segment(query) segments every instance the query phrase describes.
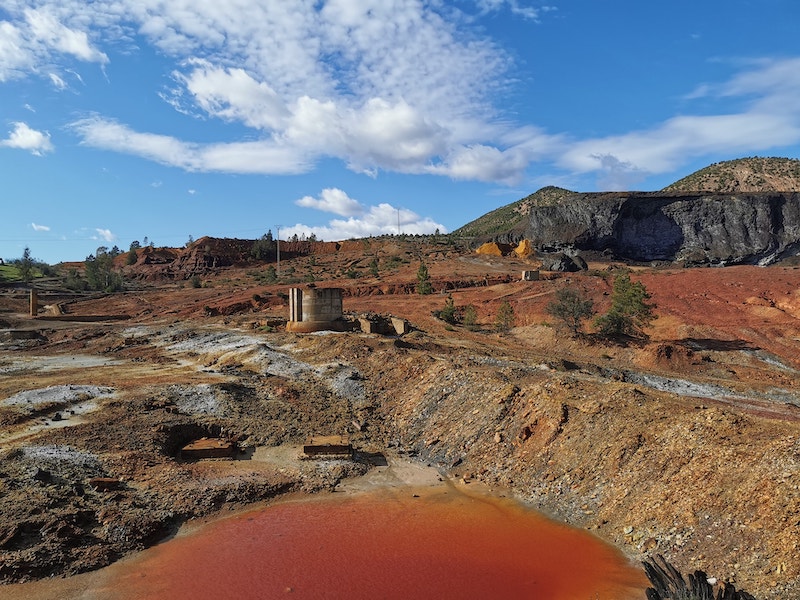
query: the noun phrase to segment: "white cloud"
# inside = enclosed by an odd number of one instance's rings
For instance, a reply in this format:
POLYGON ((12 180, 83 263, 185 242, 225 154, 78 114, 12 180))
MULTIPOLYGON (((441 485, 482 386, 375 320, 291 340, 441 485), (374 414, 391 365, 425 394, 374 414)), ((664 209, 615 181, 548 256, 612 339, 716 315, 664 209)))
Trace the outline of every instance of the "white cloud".
POLYGON ((13 122, 14 128, 7 139, 0 141, 0 146, 26 150, 37 156, 41 156, 53 150, 53 146, 51 142, 49 133, 39 131, 32 129, 24 122, 13 122))
POLYGON ((41 225, 35 223, 31 223, 31 227, 32 227, 34 231, 50 231, 51 228, 49 226, 41 225))
POLYGON ((324 226, 310 226, 299 224, 281 229, 281 238, 286 239, 294 235, 307 236, 313 233, 318 239, 328 241, 338 241, 348 239, 401 233, 406 234, 433 234, 437 229, 444 234, 447 228, 427 217, 422 217, 413 211, 406 209, 397 208, 387 203, 382 203, 378 205, 369 207, 361 216, 344 219, 334 219, 324 226))
MULTIPOLYGON (((237 138, 210 143, 179 139, 145 124, 138 130, 107 115, 89 117, 71 124, 85 145, 136 156, 190 171, 283 175, 309 172, 321 159, 336 158, 356 172, 376 176, 380 170, 510 184, 522 182, 534 162, 547 161, 574 173, 595 173, 610 185, 674 169, 692 158, 720 152, 729 154, 777 148, 800 141, 800 58, 749 63, 726 83, 700 83, 684 100, 706 98, 733 100, 743 107, 724 114, 665 116, 662 121, 641 129, 597 138, 568 140, 564 134, 547 134, 536 127, 509 123, 493 107, 494 96, 509 84, 510 57, 448 2, 411 0, 292 0, 192 0, 94 0, 37 0, 36 10, 15 2, 4 8, 8 21, 0 21, 0 81, 30 75, 50 76, 57 88, 63 82, 75 61, 105 66, 109 56, 100 48, 120 38, 153 45, 171 63, 172 89, 161 96, 181 112, 234 124, 237 138)), ((484 13, 502 10, 533 21, 555 8, 521 0, 477 0, 471 7, 484 13)), ((49 151, 49 135, 28 149, 38 153, 49 151)))
POLYGON ((608 137, 578 141, 569 144, 557 160, 560 166, 577 173, 598 172, 604 177, 620 175, 621 167, 636 179, 641 179, 645 174, 670 172, 690 158, 719 153, 733 155, 743 152, 755 152, 782 147, 800 142, 800 105, 795 101, 800 93, 800 58, 764 62, 736 75, 729 81, 717 86, 704 84, 696 89, 690 97, 695 98, 720 96, 741 98, 747 103, 741 112, 703 116, 686 115, 670 118, 651 128, 608 137))
MULTIPOLYGON (((46 57, 57 62, 54 49, 85 61, 106 62, 108 56, 97 48, 95 39, 111 43, 113 36, 142 36, 174 60, 174 88, 161 96, 183 113, 202 115, 249 127, 259 133, 261 139, 202 145, 152 132, 137 131, 106 116, 78 122, 75 129, 88 145, 131 154, 189 170, 204 170, 243 173, 298 173, 308 171, 322 157, 337 157, 357 172, 375 174, 379 169, 419 174, 458 148, 477 144, 490 145, 497 133, 491 99, 511 61, 496 44, 474 32, 458 28, 465 23, 450 17, 455 9, 413 0, 326 1, 237 0, 234 5, 208 1, 193 2, 189 11, 184 2, 157 2, 153 0, 97 0, 90 9, 81 0, 42 0, 37 11, 18 12, 12 25, 52 51, 46 57)), ((33 52, 30 68, 45 61, 33 52)))
POLYGON ((545 12, 555 9, 552 7, 546 7, 539 9, 531 7, 525 6, 517 0, 476 0, 476 3, 480 10, 486 13, 500 10, 507 8, 511 13, 522 17, 526 19, 537 21, 539 19, 540 11, 545 12))
POLYGON ((66 88, 67 86, 66 82, 58 75, 54 73, 49 73, 49 77, 53 85, 58 89, 62 90, 66 88))
POLYGON ((98 236, 93 239, 102 239, 103 241, 110 242, 114 241, 118 238, 108 229, 95 228, 96 235, 98 236))
POLYGON ((83 143, 92 147, 135 155, 189 171, 215 171, 231 173, 268 174, 292 174, 304 172, 310 168, 306 158, 295 149, 272 140, 249 142, 206 144, 187 143, 170 136, 148 133, 140 133, 114 121, 95 116, 73 122, 70 127, 83 138, 83 143))
POLYGON ((356 216, 364 213, 364 207, 357 201, 349 197, 346 192, 336 188, 323 189, 318 199, 310 196, 306 196, 296 201, 295 204, 302 207, 310 208, 343 216, 356 216))
POLYGON ((93 47, 86 32, 69 28, 60 22, 54 15, 45 9, 25 9, 25 19, 35 42, 55 51, 70 55, 80 60, 89 62, 108 63, 107 55, 93 47))
MULTIPOLYGON (((31 73, 38 74, 44 66, 59 62, 59 57, 69 57, 80 61, 106 64, 109 60, 106 54, 95 48, 84 28, 88 25, 85 18, 77 18, 76 27, 70 27, 60 20, 59 16, 76 18, 74 9, 80 8, 78 4, 71 6, 53 2, 52 6, 42 6, 36 9, 26 7, 22 4, 4 7, 14 21, 0 21, 0 82, 23 77, 31 73)), ((46 76, 53 78, 52 72, 46 72, 46 76)))

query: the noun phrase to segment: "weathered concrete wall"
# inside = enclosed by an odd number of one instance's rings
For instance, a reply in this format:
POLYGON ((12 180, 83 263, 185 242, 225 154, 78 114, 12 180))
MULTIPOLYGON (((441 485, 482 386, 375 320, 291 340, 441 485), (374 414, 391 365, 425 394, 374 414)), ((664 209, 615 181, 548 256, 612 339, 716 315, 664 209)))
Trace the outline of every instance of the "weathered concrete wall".
POLYGON ((309 332, 327 330, 342 330, 344 324, 342 318, 342 290, 338 288, 292 288, 289 295, 290 305, 290 319, 286 326, 287 331, 302 332, 309 332))

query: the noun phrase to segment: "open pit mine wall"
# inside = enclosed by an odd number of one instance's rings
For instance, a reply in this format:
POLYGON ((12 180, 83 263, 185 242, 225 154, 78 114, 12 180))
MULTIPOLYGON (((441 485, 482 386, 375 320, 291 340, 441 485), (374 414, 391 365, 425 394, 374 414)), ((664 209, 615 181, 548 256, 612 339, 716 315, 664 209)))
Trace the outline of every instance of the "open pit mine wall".
POLYGON ((576 193, 556 205, 532 207, 525 235, 541 251, 610 251, 615 257, 639 261, 676 260, 692 265, 767 264, 800 253, 800 192, 715 194, 621 192, 617 193, 576 193))

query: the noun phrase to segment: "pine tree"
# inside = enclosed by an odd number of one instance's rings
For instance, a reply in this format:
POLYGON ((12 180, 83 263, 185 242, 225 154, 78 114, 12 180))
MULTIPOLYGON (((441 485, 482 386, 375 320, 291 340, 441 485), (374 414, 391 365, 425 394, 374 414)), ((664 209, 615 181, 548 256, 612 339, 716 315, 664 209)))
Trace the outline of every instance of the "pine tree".
POLYGON ((33 278, 33 270, 34 262, 31 256, 30 248, 25 247, 22 257, 18 264, 18 270, 20 278, 26 283, 30 282, 33 278))
POLYGON ((654 305, 648 303, 650 296, 642 282, 632 282, 628 273, 623 273, 615 277, 612 292, 612 303, 609 311, 595 320, 595 324, 598 328, 600 334, 609 337, 626 335, 635 337, 644 336, 643 329, 648 326, 656 318, 653 313, 654 305))
POLYGON ((447 299, 445 303, 445 307, 439 312, 439 317, 447 323, 451 324, 455 324, 457 322, 457 318, 456 309, 452 295, 448 295, 447 299))
POLYGON ((496 318, 495 325, 496 329, 499 333, 503 333, 507 332, 514 327, 516 318, 514 310, 510 303, 506 300, 504 300, 499 309, 496 318))
POLYGON ((417 277, 418 281, 417 286, 417 292, 421 295, 430 295, 433 291, 432 285, 430 281, 430 276, 427 268, 423 261, 421 262, 417 272, 417 277))

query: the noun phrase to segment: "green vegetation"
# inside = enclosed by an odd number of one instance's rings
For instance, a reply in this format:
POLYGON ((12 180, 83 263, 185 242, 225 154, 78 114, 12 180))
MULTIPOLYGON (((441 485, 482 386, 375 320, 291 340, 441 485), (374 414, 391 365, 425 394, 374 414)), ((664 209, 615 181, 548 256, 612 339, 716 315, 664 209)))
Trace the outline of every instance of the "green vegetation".
POLYGON ((55 269, 49 265, 34 258, 31 255, 30 249, 26 247, 21 258, 10 260, 4 265, 0 265, 0 281, 9 282, 20 282, 29 283, 37 278, 48 276, 54 276, 57 274, 55 269))
POLYGON ((549 303, 546 308, 548 314, 559 320, 571 333, 572 337, 578 337, 581 333, 583 322, 594 315, 593 301, 581 290, 573 287, 565 287, 556 291, 555 300, 549 303))
POLYGON ((113 261, 115 255, 120 252, 109 252, 106 247, 99 247, 96 252, 96 255, 89 255, 85 261, 85 276, 88 287, 93 290, 101 290, 107 292, 113 292, 123 290, 123 280, 121 274, 115 271, 113 261))
POLYGON ((377 278, 379 275, 379 263, 377 257, 373 257, 369 264, 369 271, 372 276, 377 278))
POLYGON ((253 243, 250 253, 252 257, 258 260, 271 260, 277 256, 277 245, 273 238, 271 230, 267 230, 269 231, 253 243))
POLYGON ((607 337, 627 336, 638 337, 644 336, 643 329, 649 325, 655 317, 653 313, 654 306, 646 302, 651 298, 642 282, 632 282, 628 273, 623 273, 616 276, 614 280, 612 294, 612 303, 608 312, 595 319, 595 325, 598 329, 600 334, 607 337))
POLYGON ((495 328, 498 333, 505 333, 515 326, 516 317, 514 310, 510 303, 505 299, 500 306, 497 313, 495 323, 495 328))
POLYGON ((424 262, 421 262, 417 272, 417 292, 421 295, 429 295, 434 291, 430 280, 430 276, 427 268, 424 262))
POLYGON ((458 319, 457 311, 451 294, 446 298, 445 306, 442 310, 438 311, 438 317, 447 323, 452 325, 457 323, 458 319))
POLYGON ((533 194, 507 205, 494 210, 452 232, 451 236, 462 237, 489 237, 514 230, 523 230, 527 224, 527 219, 532 206, 547 206, 557 204, 574 192, 557 187, 549 186, 539 190, 533 194))
POLYGON ((795 191, 800 189, 800 160, 775 157, 749 157, 715 163, 697 171, 664 188, 663 191, 702 192, 722 193, 737 192, 795 191))
POLYGON ((463 325, 469 329, 474 330, 477 326, 477 312, 474 306, 472 304, 465 306, 463 317, 463 325))
POLYGON ((33 268, 34 262, 31 256, 30 250, 27 246, 24 250, 22 258, 19 261, 17 265, 20 278, 26 283, 30 282, 33 277, 33 268))

